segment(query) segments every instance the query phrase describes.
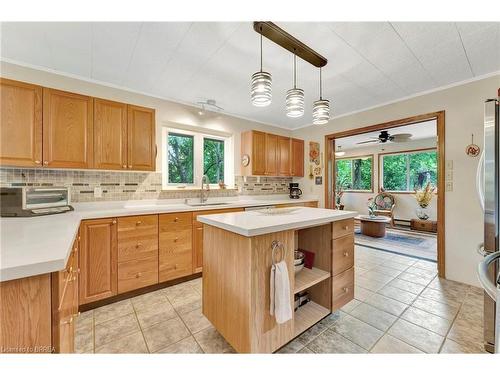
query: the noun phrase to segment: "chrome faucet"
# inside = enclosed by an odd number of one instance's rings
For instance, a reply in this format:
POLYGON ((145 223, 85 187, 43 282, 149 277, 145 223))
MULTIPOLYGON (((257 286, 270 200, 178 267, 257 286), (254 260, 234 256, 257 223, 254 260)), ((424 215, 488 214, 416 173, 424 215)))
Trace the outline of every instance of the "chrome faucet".
POLYGON ((203 175, 201 182, 201 189, 200 198, 200 202, 203 203, 207 201, 208 197, 206 197, 204 191, 205 193, 204 185, 206 185, 207 195, 210 188, 209 187, 209 180, 207 175, 203 175))

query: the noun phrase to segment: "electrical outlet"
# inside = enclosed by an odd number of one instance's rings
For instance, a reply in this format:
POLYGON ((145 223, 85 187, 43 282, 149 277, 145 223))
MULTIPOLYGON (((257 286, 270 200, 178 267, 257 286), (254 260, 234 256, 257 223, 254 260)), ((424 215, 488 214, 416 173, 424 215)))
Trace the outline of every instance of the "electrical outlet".
POLYGON ((102 198, 102 188, 100 187, 94 187, 94 197, 97 198, 102 198))
POLYGON ((445 176, 446 180, 449 181, 453 180, 453 170, 447 170, 445 176))
POLYGON ((448 192, 452 192, 453 190, 453 182, 451 181, 447 181, 446 183, 445 190, 448 192))
POLYGON ((446 160, 446 162, 445 166, 447 170, 453 170, 453 160, 446 160))

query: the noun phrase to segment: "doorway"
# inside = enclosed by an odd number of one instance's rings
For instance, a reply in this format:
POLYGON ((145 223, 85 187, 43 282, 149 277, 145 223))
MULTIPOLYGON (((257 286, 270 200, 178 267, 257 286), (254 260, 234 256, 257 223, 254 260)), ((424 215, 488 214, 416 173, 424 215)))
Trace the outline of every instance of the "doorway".
MULTIPOLYGON (((357 241, 382 250, 404 254, 418 258, 437 261, 438 276, 445 278, 445 204, 444 196, 445 184, 445 112, 441 111, 373 125, 332 134, 325 136, 327 160, 325 198, 325 208, 342 208, 359 212, 362 217, 357 219, 359 233, 370 219, 368 215, 368 204, 375 209, 375 220, 387 221, 387 230, 382 233, 384 237, 366 237, 364 233, 357 236, 357 241), (422 200, 416 200, 415 188, 421 197, 433 187, 437 188, 434 192, 425 194, 427 198, 434 199, 433 208, 429 210, 422 200), (431 139, 424 140, 432 133, 434 137, 434 144, 431 139)), ((370 223, 365 228, 377 226, 370 223)))

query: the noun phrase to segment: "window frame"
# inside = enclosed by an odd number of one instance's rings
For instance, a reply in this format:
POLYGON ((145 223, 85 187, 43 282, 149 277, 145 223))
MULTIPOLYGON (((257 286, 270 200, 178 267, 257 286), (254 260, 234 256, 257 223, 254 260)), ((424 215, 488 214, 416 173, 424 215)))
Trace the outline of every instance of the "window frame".
MULTIPOLYGON (((416 192, 413 190, 404 190, 406 191, 398 190, 388 190, 384 188, 383 183, 384 170, 383 169, 383 160, 385 156, 397 155, 406 154, 406 155, 413 154, 424 153, 434 151, 439 159, 439 153, 437 147, 431 147, 429 148, 417 149, 402 151, 392 152, 378 153, 378 188, 379 192, 387 192, 393 194, 413 194, 416 192)), ((410 164, 407 160, 406 167, 406 176, 407 186, 410 187, 410 164)), ((439 161, 436 170, 436 175, 438 174, 439 170, 439 161)), ((437 185, 435 193, 437 195, 437 185)), ((438 176, 436 180, 439 180, 438 176)))
MULTIPOLYGON (((223 135, 212 133, 205 131, 188 130, 180 128, 167 127, 163 127, 162 132, 162 190, 179 190, 184 188, 188 190, 197 190, 201 188, 201 182, 204 172, 204 166, 203 162, 204 154, 204 138, 215 140, 219 140, 224 142, 224 182, 228 188, 234 188, 234 160, 233 135, 223 135), (168 138, 169 134, 173 134, 184 135, 193 137, 193 183, 169 183, 168 178, 169 163, 168 160, 168 138)), ((218 182, 214 182, 210 181, 210 189, 219 189, 218 182)))
MULTIPOLYGON (((337 164, 336 166, 337 161, 344 160, 351 160, 351 161, 356 159, 371 158, 371 178, 370 182, 371 186, 371 189, 363 190, 359 189, 347 189, 343 190, 345 194, 346 193, 373 193, 374 191, 374 154, 365 154, 367 155, 363 155, 344 157, 335 157, 335 179, 337 176, 337 164)), ((351 165, 351 183, 352 181, 352 175, 353 171, 352 166, 352 162, 351 165)))

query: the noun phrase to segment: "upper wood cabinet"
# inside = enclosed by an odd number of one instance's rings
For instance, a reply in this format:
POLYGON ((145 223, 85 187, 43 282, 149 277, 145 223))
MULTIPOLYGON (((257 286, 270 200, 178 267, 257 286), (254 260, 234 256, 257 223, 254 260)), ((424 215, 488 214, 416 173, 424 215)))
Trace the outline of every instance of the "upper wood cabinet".
POLYGON ((128 105, 128 169, 154 171, 156 158, 155 131, 155 110, 137 106, 128 105))
POLYGON ((127 104, 116 102, 95 98, 94 103, 94 168, 112 170, 125 169, 128 167, 127 160, 127 104))
POLYGON ((0 164, 3 165, 27 167, 34 167, 41 166, 42 162, 42 87, 21 82, 0 78, 0 98, 1 102, 0 119, 0 164))
POLYGON ((286 137, 278 136, 278 151, 277 149, 278 156, 278 176, 291 176, 291 162, 290 158, 291 150, 291 142, 290 138, 286 137))
POLYGON ((43 165, 48 167, 67 168, 93 168, 93 98, 86 96, 47 88, 43 88, 43 165))
POLYGON ((274 176, 278 175, 278 136, 273 134, 265 133, 265 145, 266 155, 265 166, 266 164, 265 173, 267 175, 274 176))
POLYGON ((304 177, 304 140, 292 138, 291 141, 291 176, 296 177, 304 177))
POLYGON ((80 229, 81 238, 80 241, 80 254, 79 301, 80 305, 100 300, 117 294, 117 221, 113 218, 107 218, 105 219, 87 220, 82 222, 80 229))
POLYGON ((244 176, 256 175, 277 176, 297 176, 302 177, 304 174, 304 141, 299 139, 291 139, 287 137, 252 130, 242 133, 241 140, 241 174, 244 176), (244 161, 248 154, 249 162, 245 167, 244 161))

